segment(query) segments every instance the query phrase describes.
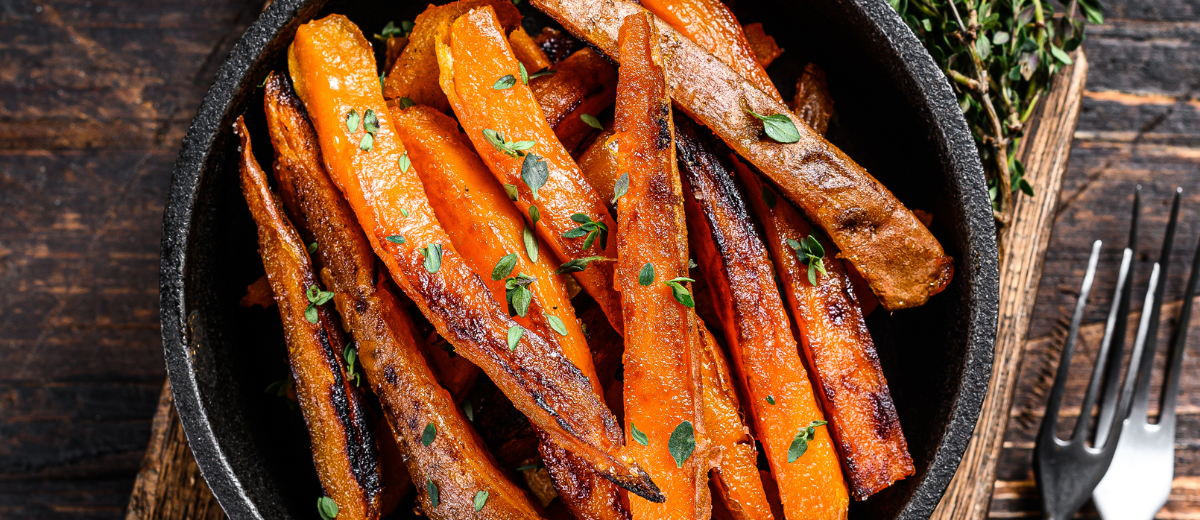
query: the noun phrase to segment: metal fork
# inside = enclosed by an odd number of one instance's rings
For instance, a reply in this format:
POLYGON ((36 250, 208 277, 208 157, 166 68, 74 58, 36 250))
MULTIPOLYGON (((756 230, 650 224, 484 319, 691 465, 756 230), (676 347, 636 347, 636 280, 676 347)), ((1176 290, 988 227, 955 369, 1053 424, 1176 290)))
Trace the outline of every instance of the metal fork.
MULTIPOLYGON (((1056 436, 1056 426, 1069 369, 1083 315, 1094 278, 1102 242, 1095 241, 1071 322, 1058 369, 1045 414, 1042 421, 1034 454, 1034 470, 1047 520, 1064 520, 1070 517, 1085 503, 1111 463, 1125 421, 1114 419, 1105 441, 1094 447, 1087 444, 1087 433, 1091 409, 1095 403, 1111 346, 1115 343, 1122 344, 1128 318, 1127 305, 1131 283, 1129 277, 1133 256, 1132 248, 1125 247, 1116 286, 1101 345, 1072 437, 1065 442, 1056 436)), ((1101 409, 1112 407, 1116 418, 1128 416, 1134 388, 1134 379, 1139 371, 1152 312, 1143 312, 1128 371, 1119 392, 1105 392, 1101 409)), ((1144 309, 1151 309, 1156 299, 1161 269, 1156 262, 1149 282, 1144 309)), ((1134 224, 1131 228, 1131 245, 1135 242, 1138 199, 1135 195, 1134 224)))
MULTIPOLYGON (((1150 382, 1157 341, 1157 331, 1164 291, 1159 291, 1150 310, 1143 309, 1143 317, 1149 314, 1149 329, 1140 363, 1131 411, 1124 421, 1124 429, 1117 442, 1116 450, 1107 473, 1092 493, 1093 500, 1104 519, 1152 519, 1168 500, 1173 477, 1176 416, 1175 409, 1193 299, 1196 293, 1200 266, 1200 245, 1197 245, 1166 368, 1158 423, 1150 423, 1148 415, 1150 382)), ((1161 277, 1165 277, 1178 217, 1181 191, 1177 188, 1159 262, 1162 267, 1161 277)))

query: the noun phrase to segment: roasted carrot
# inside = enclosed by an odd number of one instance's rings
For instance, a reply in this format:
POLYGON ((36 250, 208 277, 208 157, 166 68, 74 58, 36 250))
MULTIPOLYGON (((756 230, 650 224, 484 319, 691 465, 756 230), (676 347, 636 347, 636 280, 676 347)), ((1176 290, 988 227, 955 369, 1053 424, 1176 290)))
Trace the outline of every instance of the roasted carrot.
POLYGON ((656 504, 630 496, 633 519, 681 519, 708 518, 710 505, 706 482, 708 453, 700 386, 699 331, 689 291, 687 232, 684 220, 680 179, 675 160, 670 102, 655 29, 649 16, 630 16, 621 28, 621 50, 626 59, 621 67, 616 106, 616 127, 619 133, 619 162, 622 170, 630 173, 628 192, 617 201, 621 220, 617 232, 618 259, 616 280, 621 293, 625 324, 624 391, 628 446, 634 459, 654 477, 666 496, 666 503, 656 504))
POLYGON ((849 499, 836 452, 798 350, 788 316, 773 277, 767 250, 758 236, 730 172, 713 151, 715 143, 698 125, 680 116, 676 123, 692 249, 712 293, 740 381, 744 388, 755 429, 780 490, 782 504, 788 518, 845 519, 849 499))
POLYGON ((255 159, 248 130, 240 116, 235 127, 241 142, 240 174, 242 191, 257 226, 259 249, 282 321, 298 401, 308 427, 316 471, 326 493, 337 504, 340 515, 348 519, 378 519, 381 493, 378 454, 362 395, 348 378, 341 360, 346 341, 331 305, 327 305, 331 295, 320 289, 304 244, 284 213, 282 206, 271 191, 265 174, 255 159))
POLYGON ((729 66, 739 75, 780 102, 784 101, 765 71, 765 65, 761 65, 740 24, 730 9, 721 0, 643 0, 640 4, 695 43, 729 66))
POLYGON ((808 63, 797 80, 795 97, 792 103, 793 111, 818 134, 822 135, 826 133, 833 108, 833 100, 829 91, 824 71, 816 63, 808 63))
POLYGON ((755 22, 742 27, 747 41, 754 54, 757 61, 764 69, 768 66, 783 53, 783 49, 778 46, 774 38, 764 32, 763 24, 755 22))
POLYGON ((565 58, 586 45, 569 34, 561 30, 551 27, 543 27, 542 31, 533 39, 544 51, 552 63, 557 63, 565 58))
POLYGON ((774 518, 760 478, 757 466, 757 452, 754 439, 743 420, 736 388, 725 356, 712 334, 702 324, 699 328, 701 339, 701 367, 705 425, 714 449, 720 451, 718 464, 712 469, 714 486, 718 500, 714 501, 714 513, 719 502, 734 520, 766 520, 774 518))
POLYGON ((854 497, 863 500, 913 473, 914 467, 874 345, 842 261, 832 256, 833 246, 821 236, 786 202, 779 201, 772 207, 766 202, 774 197, 774 190, 740 162, 735 168, 750 194, 752 211, 762 225, 768 248, 796 323, 808 366, 813 371, 823 406, 831 425, 831 432, 842 456, 843 466, 854 497), (816 285, 810 283, 808 266, 801 263, 798 252, 791 245, 813 239, 820 240, 826 253, 822 266, 826 272, 815 272, 816 285), (756 199, 753 193, 770 194, 756 199))
MULTIPOLYGON (((435 213, 464 259, 485 282, 498 302, 508 305, 514 320, 525 328, 556 340, 564 356, 589 380, 598 396, 603 395, 593 364, 591 353, 562 279, 544 244, 538 246, 535 238, 531 243, 545 253, 533 252, 534 261, 522 237, 525 221, 474 151, 454 120, 430 107, 416 106, 405 109, 393 109, 392 114, 399 137, 406 145, 435 213), (523 289, 510 290, 511 283, 529 280, 523 289), (532 294, 524 305, 518 304, 519 294, 532 294)), ((620 518, 620 489, 591 470, 571 453, 557 446, 543 434, 543 459, 565 503, 579 518, 620 518)), ((605 433, 614 444, 622 443, 621 428, 616 424, 595 423, 590 428, 605 433)))
POLYGON ((417 104, 431 106, 443 112, 451 109, 438 83, 438 69, 435 46, 435 40, 438 28, 443 21, 452 20, 474 8, 487 5, 493 6, 502 25, 508 32, 520 26, 521 15, 513 4, 506 0, 459 0, 448 4, 437 6, 431 4, 415 19, 412 33, 408 37, 409 41, 394 65, 388 70, 384 86, 384 96, 390 105, 399 104, 401 98, 405 96, 417 104))
MULTIPOLYGON (((851 264, 858 268, 884 307, 890 310, 920 306, 947 286, 953 274, 953 260, 946 255, 935 237, 891 192, 845 154, 816 133, 773 96, 762 91, 712 55, 660 21, 664 44, 672 53, 666 63, 673 99, 679 108, 710 129, 740 155, 757 167, 828 236, 851 264), (765 137, 763 122, 749 113, 749 109, 763 116, 784 115, 795 129, 800 139, 789 145, 765 137)), ((617 31, 625 16, 645 11, 635 3, 622 0, 530 0, 535 5, 573 33, 584 38, 608 56, 618 58, 617 31)))
POLYGON ((348 201, 371 244, 397 284, 460 355, 478 365, 531 421, 616 484, 654 500, 662 497, 649 477, 636 464, 624 462, 622 447, 588 426, 615 420, 581 372, 557 352, 559 346, 535 331, 525 330, 507 315, 453 245, 449 236, 438 222, 413 165, 405 176, 400 165, 407 152, 397 137, 380 90, 371 46, 351 21, 337 14, 301 25, 289 50, 289 65, 296 90, 311 117, 329 173, 348 201))
MULTIPOLYGON (((461 124, 484 162, 500 182, 517 187, 517 208, 524 213, 532 205, 538 208, 541 219, 535 226, 538 234, 563 262, 594 257, 615 258, 615 243, 607 238, 615 224, 603 202, 583 177, 578 166, 554 134, 530 89, 521 79, 518 65, 492 9, 484 6, 442 26, 437 43, 441 85, 461 124), (505 82, 506 88, 496 88, 498 82, 505 82)), ((621 331, 620 300, 611 286, 613 262, 592 262, 586 269, 573 273, 580 284, 605 310, 615 329, 621 331)))
POLYGON ((379 397, 395 443, 418 491, 421 507, 430 518, 453 519, 473 511, 475 494, 487 490, 488 500, 483 511, 475 514, 488 518, 539 518, 525 495, 503 476, 463 417, 449 393, 436 383, 431 370, 422 355, 411 318, 400 308, 390 288, 376 284, 377 259, 366 236, 356 222, 353 213, 325 169, 316 134, 299 100, 290 92, 283 78, 273 75, 268 79, 265 101, 268 125, 276 153, 274 172, 282 192, 289 193, 302 218, 297 219, 318 244, 317 255, 322 260, 322 279, 336 294, 334 301, 346 326, 355 334, 358 353, 368 381, 379 397), (433 442, 427 445, 422 439, 429 424, 434 425, 433 442), (437 499, 431 497, 431 489, 437 489, 437 499))
POLYGON ((517 59, 524 65, 528 74, 532 74, 552 66, 550 60, 542 49, 525 31, 523 27, 519 26, 509 34, 509 42, 517 59))
POLYGON ((578 163, 584 176, 601 197, 609 203, 611 209, 615 211, 614 192, 615 186, 622 174, 617 164, 618 144, 614 131, 610 129, 598 135, 588 144, 578 158, 578 163))
POLYGON ((547 120, 566 149, 573 150, 594 130, 583 118, 584 114, 595 117, 614 103, 617 75, 615 68, 604 58, 593 50, 585 47, 551 67, 552 74, 536 78, 530 82, 530 88, 541 106, 547 120))

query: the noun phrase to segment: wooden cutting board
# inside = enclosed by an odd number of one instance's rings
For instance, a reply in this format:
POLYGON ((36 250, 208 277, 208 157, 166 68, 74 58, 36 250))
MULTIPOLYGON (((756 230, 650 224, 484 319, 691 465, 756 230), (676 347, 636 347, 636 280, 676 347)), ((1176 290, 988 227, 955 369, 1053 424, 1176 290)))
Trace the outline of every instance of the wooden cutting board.
MULTIPOLYGON (((1019 197, 1016 202, 1014 224, 1007 227, 1001 236, 1000 314, 992 376, 977 427, 955 477, 932 518, 940 520, 978 520, 986 517, 995 479, 996 466, 1013 396, 1022 347, 1037 293, 1038 284, 1079 111, 1087 75, 1087 58, 1081 49, 1074 54, 1074 63, 1055 78, 1050 93, 1032 118, 1018 154, 1035 189, 1035 197, 1019 197)), ((130 499, 126 520, 191 519, 220 519, 226 517, 199 472, 173 405, 169 385, 165 383, 153 424, 151 439, 130 499)))

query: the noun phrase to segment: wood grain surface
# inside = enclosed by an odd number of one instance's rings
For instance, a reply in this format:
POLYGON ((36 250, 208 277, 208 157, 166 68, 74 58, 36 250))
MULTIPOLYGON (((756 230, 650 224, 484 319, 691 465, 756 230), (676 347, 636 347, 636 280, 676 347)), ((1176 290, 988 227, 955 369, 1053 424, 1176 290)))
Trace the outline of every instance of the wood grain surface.
MULTIPOLYGON (((164 376, 157 310, 157 272, 162 206, 178 147, 190 119, 229 49, 261 9, 261 0, 0 0, 0 519, 116 519, 124 517, 151 432, 164 376)), ((1000 455, 990 517, 1039 517, 1030 464, 1032 443, 1092 239, 1105 240, 1101 275, 1085 323, 1102 323, 1128 221, 1128 205, 1134 184, 1146 187, 1135 302, 1149 275, 1146 259, 1157 255, 1173 186, 1186 189, 1179 236, 1167 287, 1168 319, 1177 309, 1189 255, 1200 230, 1200 4, 1194 0, 1108 0, 1106 24, 1090 28, 1085 48, 1090 62, 1088 82, 1048 250, 1000 455)), ((1200 518, 1200 375, 1200 317, 1192 323, 1177 438, 1176 491, 1160 518, 1200 518)), ((1096 342, 1083 341, 1078 366, 1091 363, 1096 342)), ((1067 397, 1078 405, 1084 382, 1080 370, 1067 397)))

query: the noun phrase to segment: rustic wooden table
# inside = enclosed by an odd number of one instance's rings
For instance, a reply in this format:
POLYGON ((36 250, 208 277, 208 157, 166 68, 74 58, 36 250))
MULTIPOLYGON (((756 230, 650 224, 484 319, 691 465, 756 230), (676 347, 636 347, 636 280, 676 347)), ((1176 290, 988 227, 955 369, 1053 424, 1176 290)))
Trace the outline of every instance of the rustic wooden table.
MULTIPOLYGON (((157 312, 158 245, 162 206, 179 143, 196 107, 229 49, 258 13, 263 0, 169 0, 121 2, 110 0, 0 0, 0 519, 122 518, 147 442, 164 375, 157 312)), ((1179 241, 1168 286, 1169 317, 1178 307, 1186 260, 1200 233, 1200 6, 1195 0, 1109 0, 1107 24, 1092 28, 1085 46, 1091 63, 1083 107, 1036 304, 1000 467, 991 517, 1001 518, 1038 516, 1030 463, 1033 438, 1091 240, 1105 239, 1103 263, 1111 275, 1126 233, 1129 200, 1134 184, 1146 187, 1140 259, 1155 258, 1173 186, 1186 189, 1179 241)), ((1200 518, 1200 318, 1193 321, 1180 409, 1175 494, 1160 518, 1200 518)), ((1093 358, 1103 305, 1093 305, 1079 365, 1093 358)), ((1100 276, 1096 301, 1108 299, 1113 276, 1100 276)), ((1082 368, 1073 381, 1076 404, 1084 384, 1082 368)), ((1144 262, 1138 268, 1138 283, 1144 286, 1149 270, 1144 262)))

